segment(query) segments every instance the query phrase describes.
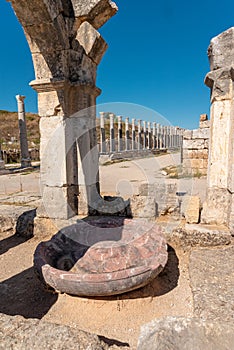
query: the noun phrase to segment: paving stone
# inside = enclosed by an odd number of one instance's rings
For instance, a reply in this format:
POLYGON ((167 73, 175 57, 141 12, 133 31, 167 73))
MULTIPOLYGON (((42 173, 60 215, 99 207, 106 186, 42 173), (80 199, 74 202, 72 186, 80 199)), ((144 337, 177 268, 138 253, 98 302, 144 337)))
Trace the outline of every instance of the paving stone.
POLYGON ((234 325, 234 248, 233 244, 232 246, 213 249, 201 249, 192 251, 190 259, 190 270, 191 286, 194 297, 194 312, 195 316, 204 319, 211 319, 214 321, 231 321, 234 325))
POLYGON ((233 323, 226 323, 222 322, 218 323, 212 321, 206 322, 202 320, 194 318, 168 317, 163 319, 155 320, 148 324, 142 326, 138 344, 137 350, 148 350, 152 349, 165 350, 229 350, 233 349, 234 339, 234 332, 233 323))

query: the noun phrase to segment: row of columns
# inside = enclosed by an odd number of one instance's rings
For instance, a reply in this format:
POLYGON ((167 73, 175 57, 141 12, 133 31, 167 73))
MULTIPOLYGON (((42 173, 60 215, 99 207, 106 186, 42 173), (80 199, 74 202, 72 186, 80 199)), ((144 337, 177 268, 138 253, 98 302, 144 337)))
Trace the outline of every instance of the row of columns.
POLYGON ((124 123, 121 115, 117 117, 118 128, 116 137, 114 128, 115 120, 114 114, 109 114, 110 139, 109 142, 106 138, 105 117, 105 112, 100 112, 100 152, 102 153, 127 151, 130 150, 161 149, 168 148, 177 148, 181 146, 182 130, 173 126, 163 126, 158 123, 154 122, 153 123, 140 120, 137 120, 137 127, 136 124, 136 119, 133 118, 131 122, 131 138, 130 136, 129 117, 125 118, 124 123), (123 133, 123 122, 125 125, 125 136, 123 133))

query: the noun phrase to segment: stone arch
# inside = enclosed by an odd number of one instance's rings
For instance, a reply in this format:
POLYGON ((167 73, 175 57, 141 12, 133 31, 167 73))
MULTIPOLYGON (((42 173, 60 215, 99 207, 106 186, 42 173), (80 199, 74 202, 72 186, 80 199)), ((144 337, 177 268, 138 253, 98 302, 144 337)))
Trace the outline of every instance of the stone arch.
MULTIPOLYGON (((41 176, 44 198, 47 204, 47 213, 50 217, 66 219, 78 213, 78 198, 80 194, 80 205, 83 197, 87 213, 98 187, 98 176, 89 177, 89 185, 84 178, 89 169, 83 169, 84 181, 80 183, 77 173, 77 166, 82 168, 83 164, 77 164, 75 160, 76 148, 77 144, 79 154, 87 156, 96 143, 95 134, 92 130, 85 134, 85 142, 75 142, 79 135, 75 134, 77 128, 67 127, 66 119, 78 112, 93 106, 78 122, 89 130, 91 125, 95 125, 96 112, 95 108, 96 98, 101 92, 96 86, 96 70, 107 48, 106 43, 97 30, 102 25, 117 12, 117 6, 110 0, 60 0, 56 1, 50 0, 10 0, 12 6, 24 30, 32 56, 36 79, 29 84, 38 92, 38 111, 41 118, 40 122, 41 144, 41 176), (61 130, 59 145, 62 152, 59 157, 56 153, 56 146, 49 142, 52 133, 59 125, 61 130), (72 150, 67 150, 73 139, 72 150)), ((95 173, 98 173, 98 154, 92 151, 92 163, 95 168, 95 173)))

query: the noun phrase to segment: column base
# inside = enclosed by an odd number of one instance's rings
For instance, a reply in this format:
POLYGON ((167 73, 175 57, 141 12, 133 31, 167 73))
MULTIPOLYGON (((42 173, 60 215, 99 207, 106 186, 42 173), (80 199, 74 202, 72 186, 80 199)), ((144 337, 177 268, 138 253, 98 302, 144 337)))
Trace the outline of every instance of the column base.
POLYGON ((21 168, 25 168, 33 166, 31 164, 31 159, 21 159, 21 168))

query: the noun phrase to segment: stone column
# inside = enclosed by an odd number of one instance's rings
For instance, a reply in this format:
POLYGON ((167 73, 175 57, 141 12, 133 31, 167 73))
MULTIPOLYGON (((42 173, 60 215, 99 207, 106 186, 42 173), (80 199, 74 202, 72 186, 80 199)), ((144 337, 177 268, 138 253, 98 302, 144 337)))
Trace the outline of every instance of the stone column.
POLYGON ((125 140, 126 150, 128 151, 130 148, 130 141, 129 126, 129 119, 128 116, 125 120, 125 140))
POLYGON ((114 124, 114 114, 110 114, 109 116, 110 120, 110 153, 114 152, 115 150, 115 139, 114 124))
POLYGON ((141 141, 142 143, 141 136, 141 121, 139 118, 138 123, 138 150, 141 150, 142 148, 141 141))
POLYGON ((136 135, 135 124, 135 120, 133 117, 132 122, 132 150, 135 150, 136 146, 136 135))
POLYGON ((4 161, 2 156, 1 145, 1 141, 0 144, 0 169, 4 169, 5 165, 4 166, 4 161))
POLYGON ((25 111, 24 102, 25 96, 17 95, 16 97, 18 109, 18 113, 19 133, 20 139, 21 159, 21 167, 23 168, 32 166, 31 165, 31 160, 29 154, 28 146, 27 133, 26 122, 25 111))
POLYGON ((118 116, 118 152, 122 151, 122 140, 123 136, 122 127, 122 116, 118 116))
POLYGON ((146 149, 147 147, 147 128, 146 124, 147 125, 146 121, 143 121, 143 149, 146 149))
POLYGON ((152 136, 151 131, 151 122, 149 122, 147 123, 148 129, 148 136, 147 134, 148 138, 148 149, 151 149, 152 148, 152 144, 151 140, 152 136))
POLYGON ((153 146, 152 144, 153 149, 156 149, 157 147, 157 131, 156 122, 153 122, 153 146))
POLYGON ((104 112, 100 112, 100 152, 102 153, 106 153, 106 145, 105 128, 105 114, 104 112))
POLYGON ((100 198, 99 189, 99 179, 98 154, 96 132, 96 98, 101 92, 96 86, 96 74, 97 68, 107 48, 107 44, 97 30, 109 20, 117 11, 117 7, 113 1, 103 1, 98 5, 99 1, 92 1, 84 0, 81 7, 80 0, 64 1, 52 1, 30 0, 25 8, 25 0, 11 1, 14 10, 23 27, 32 55, 35 73, 35 80, 30 84, 38 93, 38 111, 41 118, 40 123, 41 142, 40 146, 41 168, 41 190, 45 211, 41 210, 41 215, 52 218, 67 219, 77 214, 87 215, 95 212, 96 204, 100 198))
POLYGON ((211 71, 207 75, 205 79, 205 83, 211 90, 211 102, 210 117, 211 121, 208 170, 207 183, 207 194, 206 201, 203 206, 202 219, 202 223, 217 224, 225 224, 234 232, 234 83, 234 28, 231 28, 212 39, 208 51, 211 71))

